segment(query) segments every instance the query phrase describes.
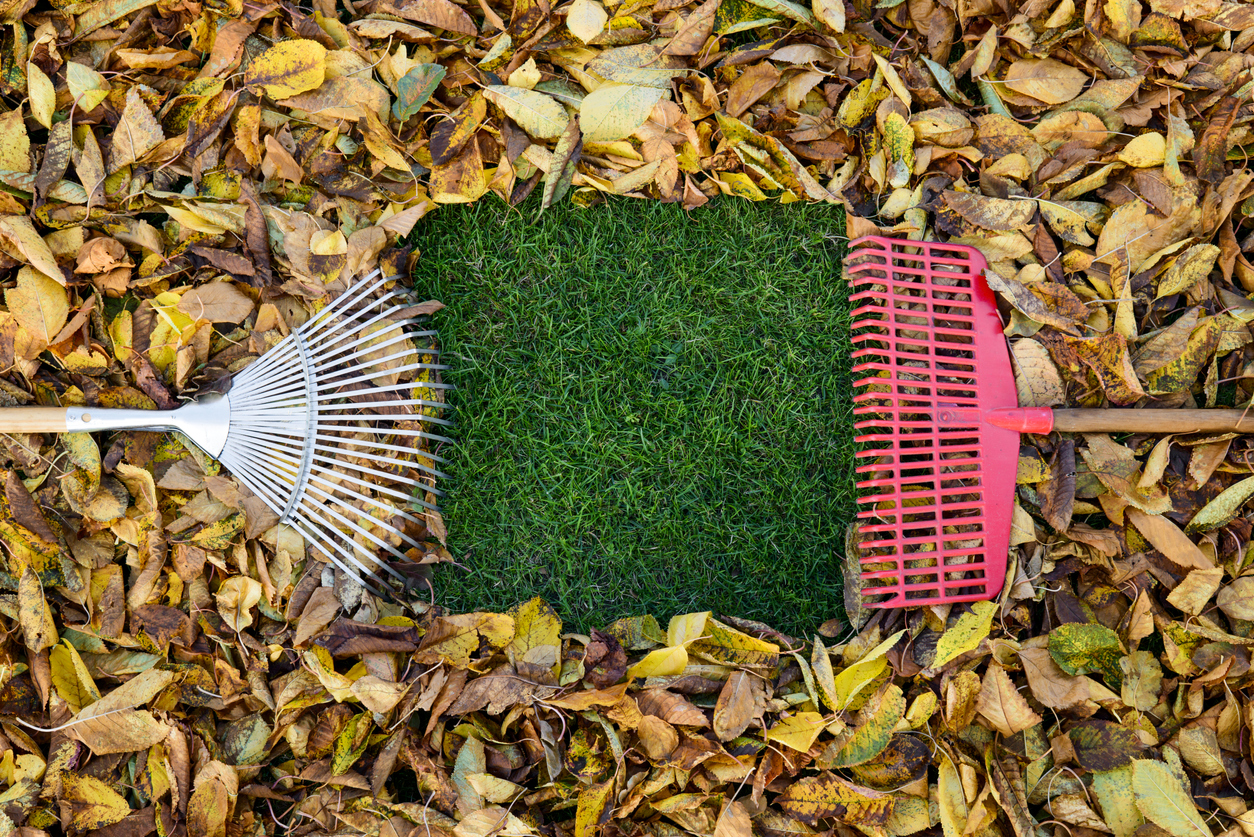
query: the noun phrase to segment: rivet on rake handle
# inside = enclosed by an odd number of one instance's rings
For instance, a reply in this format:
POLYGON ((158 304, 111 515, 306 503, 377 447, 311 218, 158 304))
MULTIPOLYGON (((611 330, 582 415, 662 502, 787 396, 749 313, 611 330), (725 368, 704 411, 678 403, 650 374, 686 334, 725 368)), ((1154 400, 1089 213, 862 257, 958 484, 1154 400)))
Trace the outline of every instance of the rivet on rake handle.
POLYGON ((845 262, 855 308, 852 321, 859 500, 855 538, 864 606, 886 608, 988 600, 999 595, 1005 579, 1020 433, 1081 432, 1137 432, 1168 433, 1254 431, 1254 410, 1058 409, 1019 406, 1009 352, 994 298, 982 275, 988 266, 980 252, 970 247, 869 236, 852 242, 845 262))
POLYGON ((181 431, 205 453, 219 460, 236 478, 306 540, 306 545, 375 592, 391 589, 378 572, 385 572, 406 585, 410 580, 387 564, 388 559, 409 560, 404 549, 426 549, 398 525, 425 525, 415 506, 438 511, 424 496, 443 494, 430 483, 445 475, 432 466, 443 458, 419 449, 420 441, 451 442, 419 426, 452 424, 435 414, 448 407, 443 401, 414 396, 452 387, 429 379, 447 366, 422 361, 439 353, 423 347, 437 332, 415 328, 420 320, 403 316, 407 294, 398 284, 389 291, 384 286, 397 280, 376 271, 353 285, 232 379, 226 395, 209 395, 170 411, 43 407, 0 409, 0 432, 48 433, 133 429, 181 431), (416 375, 428 380, 401 380, 416 375))

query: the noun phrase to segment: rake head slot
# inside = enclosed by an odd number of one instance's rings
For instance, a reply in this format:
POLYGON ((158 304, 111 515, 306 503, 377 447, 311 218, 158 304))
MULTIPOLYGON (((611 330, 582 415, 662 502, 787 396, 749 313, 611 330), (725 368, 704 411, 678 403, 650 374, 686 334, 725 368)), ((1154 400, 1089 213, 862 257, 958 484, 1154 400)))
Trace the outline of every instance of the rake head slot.
POLYGON ((983 422, 982 413, 988 409, 1017 406, 1015 384, 993 295, 981 277, 987 263, 977 250, 955 245, 866 237, 852 243, 845 263, 855 306, 852 319, 859 504, 854 542, 861 567, 863 605, 883 608, 983 600, 997 596, 1004 581, 1019 445, 1018 434, 983 422))

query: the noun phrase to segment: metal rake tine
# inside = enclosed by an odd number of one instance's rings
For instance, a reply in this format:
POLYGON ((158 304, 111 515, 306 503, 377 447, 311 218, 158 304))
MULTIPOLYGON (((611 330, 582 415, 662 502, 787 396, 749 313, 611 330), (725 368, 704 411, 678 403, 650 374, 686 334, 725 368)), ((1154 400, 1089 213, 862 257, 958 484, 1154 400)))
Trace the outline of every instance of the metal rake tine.
POLYGON ((388 597, 392 588, 385 575, 409 588, 412 581, 391 566, 390 559, 408 559, 404 549, 426 549, 418 539, 404 530, 411 524, 425 527, 430 519, 418 509, 439 513, 433 500, 444 494, 430 482, 447 476, 435 466, 446 460, 420 447, 421 441, 452 443, 448 437, 416 428, 452 423, 436 414, 452 408, 445 401, 412 396, 453 388, 439 380, 375 383, 381 376, 444 371, 447 365, 425 362, 440 357, 439 349, 419 344, 437 336, 434 330, 420 328, 420 318, 399 315, 397 302, 409 294, 396 279, 377 271, 354 283, 233 376, 226 392, 208 394, 173 411, 36 407, 0 409, 0 428, 5 416, 28 432, 78 432, 140 429, 176 431, 220 463, 306 542, 306 547, 375 594, 388 597))

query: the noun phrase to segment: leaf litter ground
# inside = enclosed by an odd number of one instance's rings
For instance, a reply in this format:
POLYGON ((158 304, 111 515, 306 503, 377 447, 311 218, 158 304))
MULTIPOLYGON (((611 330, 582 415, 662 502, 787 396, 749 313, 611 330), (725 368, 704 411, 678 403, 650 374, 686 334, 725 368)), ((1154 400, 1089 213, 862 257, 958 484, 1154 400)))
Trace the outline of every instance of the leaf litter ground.
MULTIPOLYGON (((1230 0, 1061 1, 617 0, 348 0, 340 5, 142 0, 7 5, 0 43, 0 252, 5 308, 0 324, 0 403, 166 408, 248 364, 354 278, 376 268, 407 277, 420 259, 403 241, 429 213, 480 199, 590 206, 621 194, 698 208, 720 197, 843 205, 850 236, 879 231, 978 246, 990 264, 1025 406, 1248 407, 1254 394, 1254 173, 1249 166, 1254 5, 1230 0)), ((575 634, 538 598, 503 611, 380 601, 336 573, 216 466, 162 435, 1 435, 0 834, 231 835, 367 834, 436 837, 750 837, 837 835, 1232 837, 1254 833, 1250 650, 1254 643, 1251 439, 1237 433, 1022 438, 1010 577, 998 602, 870 614, 857 611, 798 638, 730 613, 631 618, 575 634)), ((452 559, 444 519, 427 512, 413 528, 415 574, 452 559)))
POLYGON ((558 207, 534 221, 534 205, 520 211, 489 203, 438 213, 412 236, 421 253, 414 282, 449 306, 438 315, 457 421, 446 514, 453 521, 448 548, 464 568, 444 567, 436 575, 437 602, 455 611, 504 608, 538 593, 583 631, 621 616, 712 610, 753 618, 804 634, 832 616, 841 596, 842 526, 852 511, 847 292, 839 278, 842 248, 840 212, 824 206, 778 207, 730 201, 690 217, 676 206, 619 199, 595 213, 558 207))

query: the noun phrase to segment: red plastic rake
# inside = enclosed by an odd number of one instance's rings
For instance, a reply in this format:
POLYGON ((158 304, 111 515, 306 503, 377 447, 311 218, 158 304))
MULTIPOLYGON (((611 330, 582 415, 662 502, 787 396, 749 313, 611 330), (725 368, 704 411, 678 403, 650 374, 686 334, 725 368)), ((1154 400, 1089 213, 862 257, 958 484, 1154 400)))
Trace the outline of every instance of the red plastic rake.
POLYGON ((1079 409, 1019 408, 1008 348, 994 298, 982 275, 987 265, 979 251, 969 247, 870 236, 852 242, 845 266, 853 291, 854 395, 860 477, 856 537, 864 606, 884 608, 986 600, 998 595, 1004 583, 1019 450, 1018 433, 1083 432, 1132 432, 1175 433, 1254 430, 1254 413, 1239 409, 1079 409))

